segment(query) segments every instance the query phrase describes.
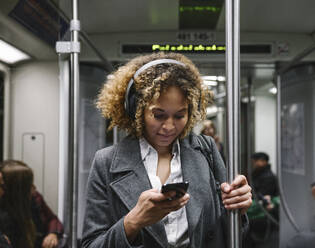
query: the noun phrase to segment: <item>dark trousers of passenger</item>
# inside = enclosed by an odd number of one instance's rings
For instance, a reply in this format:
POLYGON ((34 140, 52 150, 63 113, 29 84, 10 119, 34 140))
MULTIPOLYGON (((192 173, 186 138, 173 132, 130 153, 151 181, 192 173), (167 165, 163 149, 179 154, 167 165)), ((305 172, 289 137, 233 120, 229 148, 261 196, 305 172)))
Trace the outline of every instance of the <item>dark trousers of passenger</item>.
POLYGON ((267 220, 264 224, 260 222, 257 227, 256 222, 255 225, 251 225, 251 220, 250 222, 250 227, 248 232, 245 238, 245 241, 243 245, 244 248, 278 248, 279 246, 279 229, 275 226, 269 222, 269 224, 267 220))

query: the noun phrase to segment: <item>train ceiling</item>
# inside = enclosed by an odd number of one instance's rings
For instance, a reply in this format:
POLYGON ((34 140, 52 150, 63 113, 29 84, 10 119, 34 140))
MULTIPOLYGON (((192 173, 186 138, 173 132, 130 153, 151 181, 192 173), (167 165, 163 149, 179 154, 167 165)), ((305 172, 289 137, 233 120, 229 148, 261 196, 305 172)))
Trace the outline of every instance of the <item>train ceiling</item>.
MULTIPOLYGON (((130 1, 122 0, 96 0, 92 1, 80 1, 80 15, 83 27, 88 33, 127 32, 162 31, 176 30, 188 28, 195 29, 205 29, 221 31, 225 30, 225 9, 223 0, 134 0, 130 1)), ((315 31, 315 1, 311 0, 240 0, 240 25, 241 31, 250 32, 276 32, 311 33, 315 31)), ((69 0, 59 1, 60 6, 65 5, 69 8, 69 0)))
MULTIPOLYGON (((79 16, 83 30, 89 35, 123 34, 177 31, 181 30, 200 31, 225 31, 225 9, 223 0, 99 0, 91 0, 89 1, 79 1, 79 16)), ((240 27, 242 33, 266 33, 273 34, 286 33, 312 35, 315 30, 315 0, 267 0, 263 1, 257 0, 240 0, 240 27)), ((42 40, 51 50, 36 55, 29 51, 32 55, 38 58, 51 56, 54 52, 53 44, 57 38, 52 32, 47 38, 47 33, 56 28, 56 22, 45 18, 41 20, 43 29, 31 30, 30 18, 21 19, 22 4, 30 6, 34 9, 43 10, 43 7, 52 3, 62 10, 67 16, 71 18, 71 0, 0 0, 0 37, 9 38, 9 42, 20 47, 23 43, 18 34, 7 34, 16 31, 27 30, 24 38, 31 39, 30 31, 34 38, 34 49, 28 49, 38 51, 38 39, 42 40)), ((60 18, 64 24, 59 26, 61 34, 67 26, 64 22, 64 18, 60 18)), ((52 16, 57 16, 49 8, 43 11, 49 11, 52 16)))

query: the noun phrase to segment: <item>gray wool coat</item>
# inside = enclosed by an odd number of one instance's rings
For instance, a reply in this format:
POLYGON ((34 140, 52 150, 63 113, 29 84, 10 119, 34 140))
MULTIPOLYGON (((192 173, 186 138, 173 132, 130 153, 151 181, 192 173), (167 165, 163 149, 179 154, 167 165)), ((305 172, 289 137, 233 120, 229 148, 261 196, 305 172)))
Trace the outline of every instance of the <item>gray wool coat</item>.
MULTIPOLYGON (((88 181, 87 190, 87 200, 82 242, 83 248, 126 248, 134 247, 157 248, 168 247, 167 237, 162 221, 142 229, 134 245, 129 244, 124 231, 123 221, 124 217, 136 204, 141 192, 152 188, 140 154, 140 148, 138 139, 128 136, 118 144, 101 150, 96 153, 88 181)), ((184 180, 189 182, 188 192, 190 195, 190 199, 186 206, 190 244, 190 248, 201 248, 205 247, 218 248, 225 248, 227 239, 224 225, 226 212, 220 203, 220 199, 217 193, 214 178, 207 161, 200 151, 200 146, 195 134, 191 134, 180 141, 182 171, 184 180)), ((213 148, 213 160, 217 177, 222 183, 225 179, 225 167, 213 140, 211 140, 213 148)))

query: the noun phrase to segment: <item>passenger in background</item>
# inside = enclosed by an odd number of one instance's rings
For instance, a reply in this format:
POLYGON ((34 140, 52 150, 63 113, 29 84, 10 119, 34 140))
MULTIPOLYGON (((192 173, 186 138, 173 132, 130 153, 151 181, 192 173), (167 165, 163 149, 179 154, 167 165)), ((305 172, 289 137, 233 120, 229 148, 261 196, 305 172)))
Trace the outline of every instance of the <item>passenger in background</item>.
POLYGON ((224 148, 222 142, 221 144, 220 138, 217 134, 215 125, 214 124, 211 120, 204 120, 203 123, 202 130, 201 128, 201 133, 208 136, 211 136, 214 140, 218 149, 219 153, 220 153, 223 160, 225 162, 224 148))
POLYGON ((275 248, 279 247, 279 202, 280 204, 277 178, 271 170, 271 167, 269 163, 269 157, 266 153, 260 152, 252 154, 253 169, 251 177, 254 197, 252 206, 248 209, 248 215, 250 223, 249 231, 246 238, 245 247, 248 248, 275 248))
MULTIPOLYGON (((35 247, 52 248, 58 246, 59 240, 62 236, 63 232, 63 226, 56 216, 48 206, 44 200, 42 195, 37 191, 35 186, 32 182, 31 189, 31 200, 30 202, 32 221, 35 226, 36 230, 36 242, 35 247)), ((0 165, 0 175, 2 171, 10 171, 9 167, 12 167, 12 171, 16 171, 14 170, 21 167, 21 166, 29 169, 27 165, 21 161, 13 160, 4 160, 0 165)), ((9 195, 10 190, 9 186, 5 186, 8 192, 4 193, 3 201, 10 199, 9 195), (6 193, 8 194, 6 198, 6 193)), ((17 171, 15 177, 19 177, 17 171)), ((11 193, 14 195, 16 192, 11 193)), ((10 174, 14 174, 13 172, 10 174)))

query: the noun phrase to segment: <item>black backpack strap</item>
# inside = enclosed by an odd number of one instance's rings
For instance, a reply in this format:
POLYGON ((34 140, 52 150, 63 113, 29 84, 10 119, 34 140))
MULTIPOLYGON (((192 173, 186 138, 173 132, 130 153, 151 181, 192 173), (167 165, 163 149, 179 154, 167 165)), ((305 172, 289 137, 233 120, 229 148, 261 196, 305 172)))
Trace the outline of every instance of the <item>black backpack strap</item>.
POLYGON ((218 194, 220 199, 221 199, 221 185, 222 181, 220 177, 221 176, 216 173, 221 171, 216 171, 216 168, 214 168, 213 151, 213 145, 210 140, 208 136, 208 138, 206 137, 202 134, 201 134, 197 136, 197 139, 200 145, 200 150, 202 154, 203 154, 207 161, 210 169, 214 177, 216 188, 216 190, 218 194))
POLYGON ((201 134, 197 136, 197 139, 200 145, 200 150, 201 152, 207 160, 208 163, 211 170, 213 174, 215 179, 218 181, 215 175, 214 165, 213 158, 213 148, 211 142, 209 142, 207 138, 202 134, 201 134))

